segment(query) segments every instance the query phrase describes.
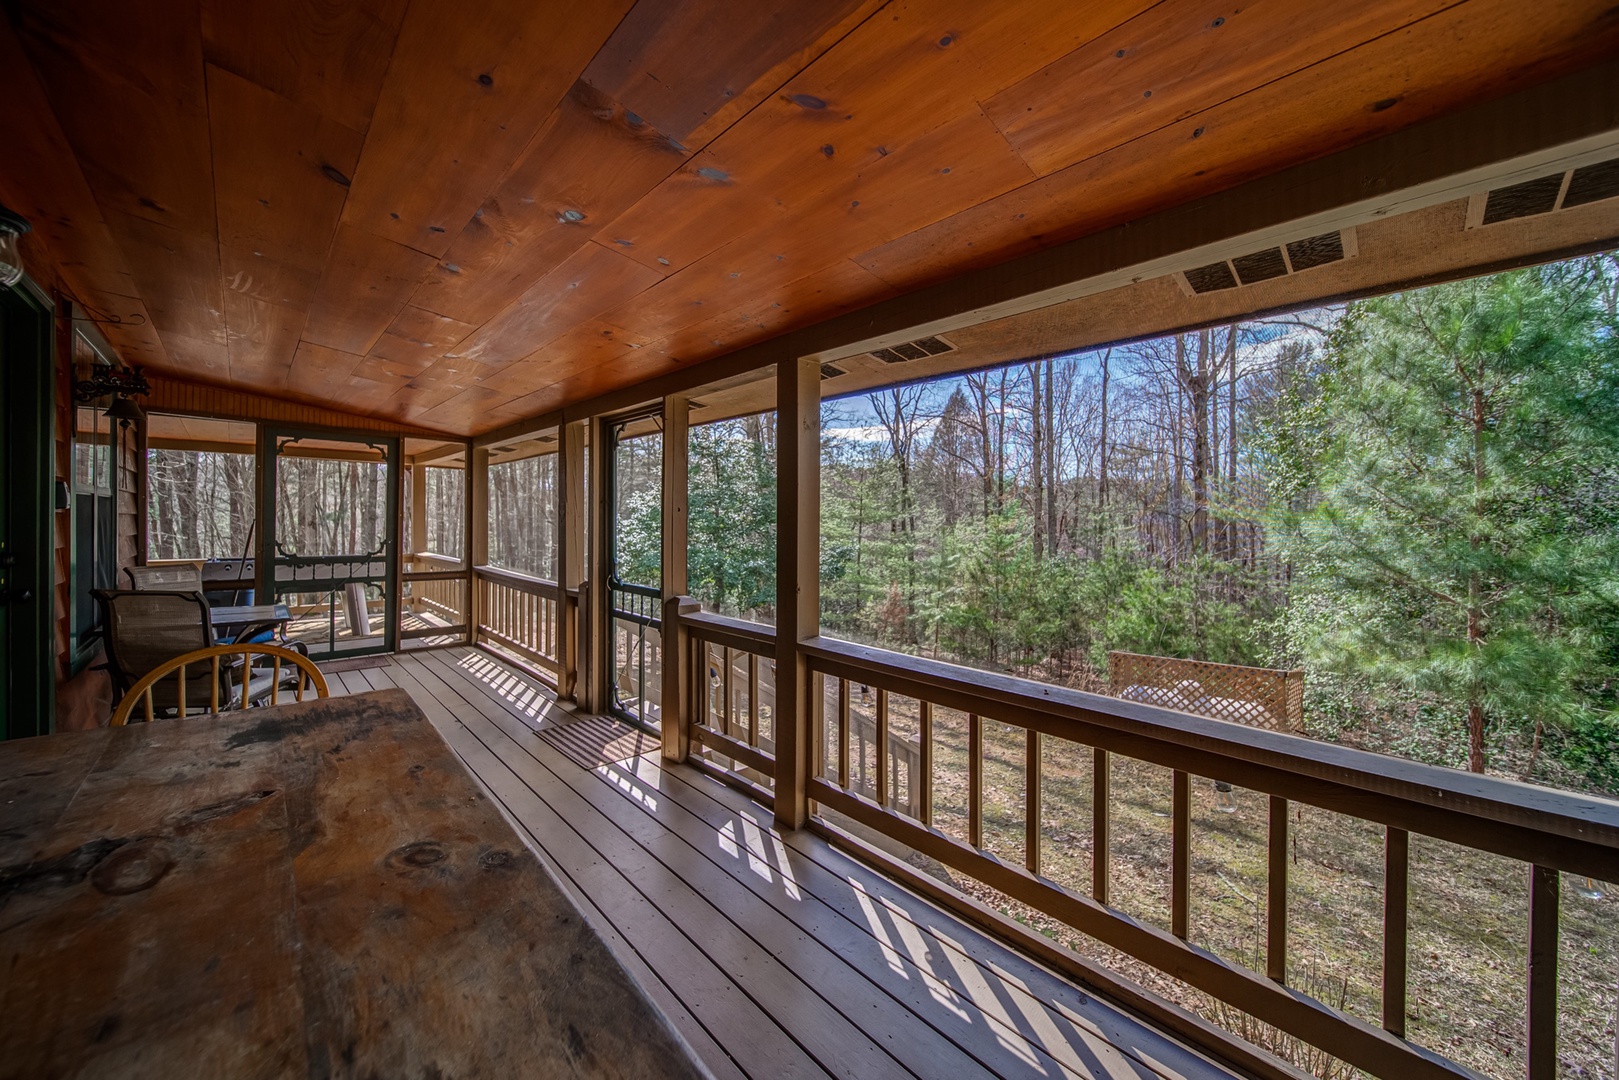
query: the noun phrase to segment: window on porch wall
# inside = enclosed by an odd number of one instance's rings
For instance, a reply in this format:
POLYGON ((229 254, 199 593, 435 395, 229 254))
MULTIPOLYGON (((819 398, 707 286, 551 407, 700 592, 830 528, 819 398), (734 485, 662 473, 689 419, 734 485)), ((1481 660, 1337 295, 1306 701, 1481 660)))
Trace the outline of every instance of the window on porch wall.
POLYGON ((551 581, 556 581, 557 455, 553 452, 518 459, 491 463, 488 470, 488 561, 491 566, 551 581))
MULTIPOLYGON (((1413 386, 1433 375, 1469 402, 1472 384, 1420 337, 1424 324, 1483 326, 1501 312, 1519 312, 1542 351, 1501 347, 1478 386, 1493 395, 1483 464, 1500 490, 1526 493, 1517 518, 1497 514, 1493 588, 1517 590, 1526 603, 1500 607, 1497 626, 1571 660, 1573 666, 1494 671, 1504 697, 1485 722, 1484 765, 1494 774, 1615 796, 1619 791, 1619 731, 1612 714, 1617 621, 1576 616, 1556 597, 1596 596, 1585 553, 1619 554, 1619 428, 1586 426, 1593 387, 1611 395, 1616 261, 1608 256, 1265 319, 1248 319, 1110 348, 1049 349, 1063 325, 1054 315, 1039 358, 830 400, 822 407, 821 632, 899 652, 1466 769, 1470 712, 1459 682, 1445 679, 1444 640, 1466 650, 1467 619, 1378 568, 1468 591, 1440 544, 1471 507, 1473 432, 1463 409, 1397 397, 1392 368, 1413 386), (1552 587, 1542 565, 1501 545, 1532 535, 1526 546, 1575 574, 1552 587), (1553 445, 1579 468, 1546 469, 1531 447, 1553 445), (1399 484, 1433 520, 1411 521, 1399 484)), ((1171 883, 1177 785, 1184 783, 1190 851, 1185 940, 1262 973, 1267 963, 1269 800, 1265 794, 1112 754, 1100 767, 1092 747, 901 697, 876 683, 814 675, 811 694, 820 699, 820 776, 1078 894, 1090 894, 1103 859, 1112 907, 1167 930, 1175 920, 1171 883), (1096 783, 1106 776, 1108 832, 1094 833, 1096 783), (931 776, 924 792, 908 776, 926 757, 931 776)), ((1411 1038, 1489 1076, 1522 1075, 1529 866, 1474 849, 1412 838, 1408 1007, 1403 1022, 1411 1038)), ((1286 983, 1377 1027, 1383 1007, 1384 827, 1296 802, 1287 807, 1286 983)), ((1560 1055, 1611 1070, 1619 932, 1610 883, 1565 876, 1561 908, 1560 1055)), ((964 891, 1306 1066, 1343 1067, 1006 895, 917 855, 964 891)), ((904 377, 917 355, 838 360, 904 377)))
POLYGON ((153 561, 251 558, 250 543, 256 520, 255 427, 251 424, 153 413, 148 416, 147 489, 147 559, 153 561), (184 444, 197 441, 216 444, 218 448, 198 449, 184 444))

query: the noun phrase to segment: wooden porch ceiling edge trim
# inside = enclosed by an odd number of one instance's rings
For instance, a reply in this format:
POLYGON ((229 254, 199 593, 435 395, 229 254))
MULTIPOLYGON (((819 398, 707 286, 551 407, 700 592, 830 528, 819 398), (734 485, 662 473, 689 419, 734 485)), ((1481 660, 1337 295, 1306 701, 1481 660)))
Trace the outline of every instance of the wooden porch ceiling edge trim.
POLYGON ((1411 210, 1607 155, 1619 139, 1619 101, 1610 90, 1619 83, 1619 60, 1400 130, 1363 144, 1101 232, 1023 256, 788 333, 638 384, 482 433, 473 442, 482 447, 578 419, 610 413, 799 357, 833 358, 1054 304, 1292 237, 1411 210))
POLYGON ((148 411, 175 415, 350 430, 454 442, 460 446, 467 441, 465 436, 399 423, 378 417, 344 411, 260 392, 251 392, 196 380, 181 379, 168 374, 147 372, 152 392, 142 404, 148 411))

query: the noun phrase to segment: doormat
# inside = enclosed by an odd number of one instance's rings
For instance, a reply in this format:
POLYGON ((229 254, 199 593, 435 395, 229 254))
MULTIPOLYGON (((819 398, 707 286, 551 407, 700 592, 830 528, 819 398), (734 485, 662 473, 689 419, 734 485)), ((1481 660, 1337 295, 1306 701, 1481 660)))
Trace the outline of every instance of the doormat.
POLYGON ((661 743, 657 737, 613 718, 591 717, 561 726, 548 728, 539 732, 540 737, 582 767, 592 769, 608 764, 618 763, 660 749, 661 743))
POLYGON ((386 655, 373 655, 317 662, 317 666, 324 672, 344 672, 371 669, 392 666, 390 658, 386 655))

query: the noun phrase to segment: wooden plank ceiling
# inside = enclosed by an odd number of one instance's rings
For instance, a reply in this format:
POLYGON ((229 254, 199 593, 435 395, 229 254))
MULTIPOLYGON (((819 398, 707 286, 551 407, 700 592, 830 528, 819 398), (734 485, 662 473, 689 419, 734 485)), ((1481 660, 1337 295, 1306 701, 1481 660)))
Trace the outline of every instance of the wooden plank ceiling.
POLYGON ((111 321, 103 328, 127 360, 181 375, 468 435, 669 371, 956 274, 1133 219, 1613 56, 1619 20, 1610 0, 1366 0, 1349 6, 1308 0, 995 0, 601 0, 588 4, 518 0, 18 0, 0 24, 1 199, 30 218, 77 296, 111 321))

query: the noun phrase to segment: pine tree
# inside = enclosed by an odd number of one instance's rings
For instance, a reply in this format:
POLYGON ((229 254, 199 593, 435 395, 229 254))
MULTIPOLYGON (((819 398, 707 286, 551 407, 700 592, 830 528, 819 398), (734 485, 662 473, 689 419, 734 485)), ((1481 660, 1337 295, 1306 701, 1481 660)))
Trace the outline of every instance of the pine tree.
POLYGON ((1611 512, 1619 491, 1619 357, 1611 320, 1600 307, 1595 264, 1584 263, 1483 278, 1354 304, 1331 340, 1320 414, 1329 424, 1329 441, 1319 458, 1319 501, 1298 520, 1292 551, 1303 586, 1328 602, 1306 606, 1322 614, 1304 636, 1310 660, 1465 709, 1467 765, 1477 773, 1486 767, 1486 731, 1493 725, 1539 726, 1588 718, 1591 704, 1582 692, 1609 662, 1599 627, 1611 621, 1619 589, 1619 535, 1611 512))

